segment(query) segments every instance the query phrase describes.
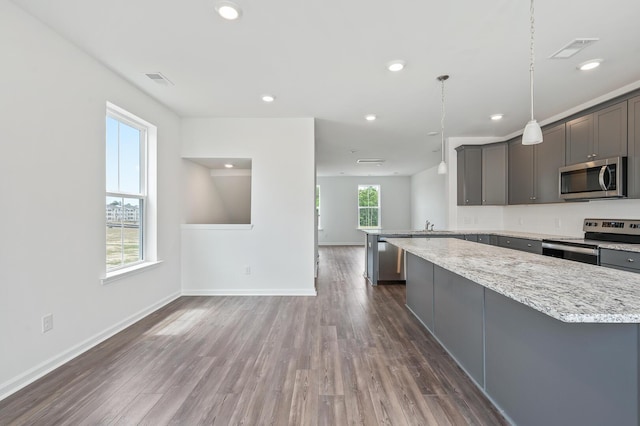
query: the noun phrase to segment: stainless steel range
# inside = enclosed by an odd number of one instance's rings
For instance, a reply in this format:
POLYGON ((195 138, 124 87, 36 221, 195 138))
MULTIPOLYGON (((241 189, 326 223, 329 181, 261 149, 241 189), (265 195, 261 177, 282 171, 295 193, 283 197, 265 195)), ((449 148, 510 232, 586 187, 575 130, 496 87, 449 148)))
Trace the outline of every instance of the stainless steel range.
POLYGON ((614 242, 632 244, 640 244, 640 220, 616 219, 585 219, 583 225, 584 239, 549 239, 543 240, 542 245, 543 255, 551 256, 571 260, 598 265, 600 264, 600 249, 601 245, 607 242, 614 242))

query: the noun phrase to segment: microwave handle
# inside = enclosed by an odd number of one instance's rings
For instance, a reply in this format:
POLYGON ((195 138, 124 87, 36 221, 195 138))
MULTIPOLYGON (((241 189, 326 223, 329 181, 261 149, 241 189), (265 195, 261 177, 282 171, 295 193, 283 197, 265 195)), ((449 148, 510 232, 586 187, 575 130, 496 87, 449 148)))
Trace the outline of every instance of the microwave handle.
POLYGON ((605 165, 601 167, 599 175, 599 182, 600 186, 603 191, 608 191, 612 180, 611 170, 609 166, 605 165), (606 185, 604 179, 606 171, 607 173, 608 171, 608 182, 606 185))

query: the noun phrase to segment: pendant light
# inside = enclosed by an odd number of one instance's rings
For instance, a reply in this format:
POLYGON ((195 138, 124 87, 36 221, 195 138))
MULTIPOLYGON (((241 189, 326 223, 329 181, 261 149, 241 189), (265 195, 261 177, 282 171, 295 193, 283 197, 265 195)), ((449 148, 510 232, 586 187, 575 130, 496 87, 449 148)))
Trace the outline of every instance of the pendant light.
POLYGON ((445 108, 445 98, 444 85, 445 81, 449 78, 449 75, 442 75, 436 78, 441 82, 441 146, 441 161, 438 166, 437 173, 440 174, 447 174, 447 166, 445 160, 445 145, 444 130, 445 108))
POLYGON ((527 123, 523 132, 522 141, 522 145, 529 145, 538 144, 543 141, 542 132, 540 126, 534 118, 534 61, 535 57, 534 52, 534 0, 531 0, 530 5, 530 90, 531 112, 531 120, 527 123))

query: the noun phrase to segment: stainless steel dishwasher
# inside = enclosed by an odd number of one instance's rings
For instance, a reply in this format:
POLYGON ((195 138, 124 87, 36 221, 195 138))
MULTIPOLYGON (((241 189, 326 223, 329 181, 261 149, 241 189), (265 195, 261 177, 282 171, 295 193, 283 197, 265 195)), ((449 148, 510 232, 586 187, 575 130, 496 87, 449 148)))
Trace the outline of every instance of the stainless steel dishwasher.
POLYGON ((405 281, 404 258, 404 251, 386 242, 385 238, 380 238, 378 242, 378 281, 405 281))

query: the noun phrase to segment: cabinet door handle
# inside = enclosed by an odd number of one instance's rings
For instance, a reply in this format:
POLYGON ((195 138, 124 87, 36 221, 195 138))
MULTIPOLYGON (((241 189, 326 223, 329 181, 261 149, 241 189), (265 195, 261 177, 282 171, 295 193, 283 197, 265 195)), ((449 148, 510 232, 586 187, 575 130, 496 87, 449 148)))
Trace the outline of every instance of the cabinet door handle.
POLYGON ((465 200, 465 203, 469 203, 469 200, 465 200))
POLYGON ((597 157, 597 154, 593 153, 595 154, 592 154, 592 158, 597 157))
POLYGON ((589 160, 592 156, 593 155, 587 155, 587 157, 589 160))
POLYGON ((630 258, 629 257, 628 262, 633 263, 634 261, 634 259, 630 258))
POLYGON ((532 247, 532 245, 531 244, 527 244, 527 247, 532 247))
POLYGON ((506 243, 509 244, 512 242, 509 240, 507 240, 506 243))

